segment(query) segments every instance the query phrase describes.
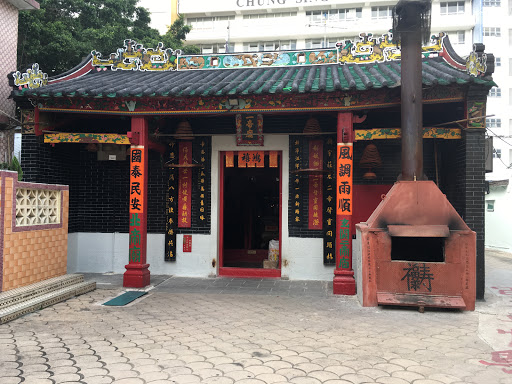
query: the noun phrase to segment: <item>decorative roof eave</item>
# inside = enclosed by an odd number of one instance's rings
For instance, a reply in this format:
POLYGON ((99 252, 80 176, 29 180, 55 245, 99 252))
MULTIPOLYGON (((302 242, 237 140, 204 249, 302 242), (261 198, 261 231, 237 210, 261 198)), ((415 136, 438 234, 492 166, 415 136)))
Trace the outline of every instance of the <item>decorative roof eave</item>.
MULTIPOLYGON (((37 99, 40 112, 101 114, 116 115, 182 115, 232 113, 297 113, 388 108, 400 106, 400 88, 385 88, 362 91, 355 91, 318 92, 313 99, 310 94, 269 94, 234 96, 213 96, 203 97, 199 96, 174 98, 164 97, 153 97, 137 98, 131 97, 109 98, 55 97, 51 98, 37 99)), ((449 86, 424 88, 423 100, 425 104, 448 103, 465 101, 465 90, 454 84, 449 86)))

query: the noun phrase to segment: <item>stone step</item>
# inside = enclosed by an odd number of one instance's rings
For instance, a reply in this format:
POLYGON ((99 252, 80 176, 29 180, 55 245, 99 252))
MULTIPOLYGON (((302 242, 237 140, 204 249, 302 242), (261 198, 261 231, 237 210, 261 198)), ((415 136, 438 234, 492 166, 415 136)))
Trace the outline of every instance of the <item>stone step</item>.
POLYGON ((86 293, 96 289, 96 282, 80 282, 70 286, 66 286, 55 290, 21 302, 19 302, 6 308, 0 309, 0 325, 10 321, 11 321, 28 313, 45 308, 78 295, 86 293))
POLYGON ((0 293, 0 310, 22 302, 71 285, 81 283, 84 279, 82 274, 70 274, 53 278, 52 278, 36 283, 27 286, 14 289, 0 293))

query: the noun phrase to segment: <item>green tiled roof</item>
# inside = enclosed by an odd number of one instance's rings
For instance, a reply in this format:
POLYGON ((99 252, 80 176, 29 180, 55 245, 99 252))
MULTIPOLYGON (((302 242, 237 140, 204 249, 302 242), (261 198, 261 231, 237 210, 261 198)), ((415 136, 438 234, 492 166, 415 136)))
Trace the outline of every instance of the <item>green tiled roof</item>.
MULTIPOLYGON (((132 71, 109 71, 91 72, 82 77, 56 83, 40 88, 33 89, 27 88, 14 91, 14 96, 59 97, 169 97, 271 94, 330 92, 345 90, 361 90, 384 88, 392 88, 400 86, 400 60, 383 63, 344 65, 316 65, 285 67, 209 70, 197 70, 154 72, 132 71)), ((422 74, 423 84, 427 86, 435 85, 464 84, 472 83, 490 86, 495 85, 491 77, 476 78, 450 66, 442 57, 424 59, 422 65, 422 74)))

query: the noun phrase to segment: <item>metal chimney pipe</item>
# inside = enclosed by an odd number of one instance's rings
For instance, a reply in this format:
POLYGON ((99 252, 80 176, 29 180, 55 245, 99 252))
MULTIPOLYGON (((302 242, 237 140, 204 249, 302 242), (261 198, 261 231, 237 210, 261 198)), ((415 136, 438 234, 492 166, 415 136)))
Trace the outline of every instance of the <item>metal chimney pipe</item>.
POLYGON ((402 172, 398 179, 407 181, 418 180, 424 180, 423 167, 423 141, 422 132, 423 128, 422 101, 422 58, 421 53, 423 34, 431 32, 422 30, 423 18, 426 10, 430 11, 430 1, 420 0, 401 0, 394 9, 398 20, 393 32, 399 34, 398 39, 401 43, 401 120, 402 142, 402 155, 401 164, 402 172))

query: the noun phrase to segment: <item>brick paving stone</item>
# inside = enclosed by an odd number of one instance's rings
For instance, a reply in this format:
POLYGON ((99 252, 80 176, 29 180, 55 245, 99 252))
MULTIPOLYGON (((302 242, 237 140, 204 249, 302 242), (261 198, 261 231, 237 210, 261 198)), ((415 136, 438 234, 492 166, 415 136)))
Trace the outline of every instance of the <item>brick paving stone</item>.
POLYGON ((369 363, 364 361, 354 360, 351 360, 343 362, 343 365, 353 369, 356 371, 363 369, 368 369, 372 368, 372 365, 369 363))
POLYGON ((236 371, 232 371, 224 373, 224 376, 234 379, 237 384, 239 380, 241 380, 249 378, 254 378, 255 376, 253 373, 245 370, 234 370, 236 371))
POLYGON ((213 369, 209 368, 211 369, 203 369, 193 370, 193 374, 199 376, 203 379, 209 378, 210 377, 223 376, 223 372, 221 370, 217 369, 213 369))
POLYGON ((429 376, 428 379, 440 381, 443 383, 447 384, 451 384, 460 380, 456 377, 451 375, 435 373, 429 376))
POLYGON ((86 380, 87 384, 110 384, 114 382, 114 380, 112 377, 106 376, 94 376, 90 377, 86 377, 88 378, 86 380))
POLYGON ((323 383, 326 384, 353 384, 352 382, 345 380, 340 379, 336 380, 329 380, 323 383))
POLYGON ((195 375, 177 375, 169 379, 171 383, 181 384, 198 383, 202 380, 201 379, 200 377, 195 375))
POLYGON ((62 366, 60 367, 52 367, 49 369, 52 373, 53 375, 66 374, 74 374, 78 372, 79 368, 78 368, 74 366, 62 366))
POLYGON ((408 371, 396 371, 391 374, 392 377, 395 377, 403 379, 410 382, 417 380, 424 379, 426 378, 420 374, 414 372, 408 371))
POLYGON ((368 376, 359 374, 346 374, 340 377, 340 378, 355 384, 366 383, 375 382, 373 379, 368 376))
POLYGON ((165 372, 166 372, 172 377, 179 375, 187 375, 192 374, 193 370, 188 367, 181 366, 177 367, 167 367, 163 366, 165 367, 161 370, 165 372))
POLYGON ((148 383, 161 380, 166 380, 170 378, 170 375, 166 372, 161 371, 159 372, 154 372, 140 373, 140 374, 139 378, 143 379, 146 383, 148 383))
POLYGON ((0 375, 0 376, 2 384, 17 384, 22 382, 22 378, 14 376, 2 375, 4 374, 0 375))
POLYGON ((80 379, 80 375, 71 373, 66 373, 68 374, 59 374, 53 375, 49 378, 56 383, 71 382, 78 382, 80 379))
POLYGON ((321 381, 312 377, 296 377, 292 379, 291 378, 290 382, 296 384, 321 384, 321 381))
POLYGON ((384 377, 376 379, 376 382, 382 384, 408 384, 411 382, 400 378, 392 377, 384 377))
POLYGON ((123 379, 117 380, 114 382, 117 384, 145 384, 145 382, 143 379, 135 378, 125 378, 127 379, 123 379))
POLYGON ((306 372, 305 371, 293 368, 287 368, 285 369, 281 369, 276 371, 275 373, 278 374, 285 376, 288 380, 290 380, 295 377, 306 376, 306 372))
POLYGON ((273 374, 275 370, 270 367, 262 365, 252 365, 254 366, 250 366, 243 368, 247 371, 251 372, 256 376, 263 374, 273 374))
POLYGON ((410 366, 405 370, 409 371, 421 374, 421 375, 426 376, 430 375, 438 371, 436 370, 438 369, 426 366, 414 365, 415 366, 410 366))
POLYGON ((355 373, 357 371, 356 370, 350 367, 339 365, 333 365, 335 366, 331 366, 324 368, 325 371, 334 373, 340 376, 351 373, 355 373))
POLYGON ((358 370, 357 373, 361 375, 367 376, 375 380, 376 379, 380 377, 388 377, 391 375, 387 372, 379 369, 371 368, 370 369, 366 368, 364 369, 358 370))
MULTIPOLYGON (((227 377, 211 377, 201 381, 201 384, 232 384, 236 382, 232 379, 227 377)), ((157 384, 155 383, 150 383, 153 384, 157 384)), ((167 384, 169 382, 165 383, 167 384)))
POLYGON ((326 382, 324 381, 339 379, 339 375, 329 371, 320 370, 318 371, 313 371, 308 373, 308 377, 312 377, 317 379, 321 381, 322 382, 326 382))

